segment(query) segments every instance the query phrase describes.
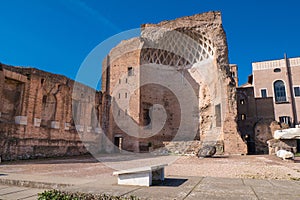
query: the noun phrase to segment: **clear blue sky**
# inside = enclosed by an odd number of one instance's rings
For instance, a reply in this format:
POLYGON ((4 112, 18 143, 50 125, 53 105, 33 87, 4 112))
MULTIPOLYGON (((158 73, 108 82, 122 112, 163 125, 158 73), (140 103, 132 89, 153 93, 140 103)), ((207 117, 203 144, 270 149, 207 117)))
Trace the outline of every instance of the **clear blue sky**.
MULTIPOLYGON (((287 0, 283 1, 275 0, 174 0, 153 0, 149 1, 137 0, 118 1, 114 0, 101 1, 97 0, 14 0, 0 0, 0 62, 7 64, 19 66, 31 66, 54 73, 62 74, 74 79, 81 64, 90 51, 101 42, 120 32, 139 27, 142 23, 157 23, 161 21, 213 10, 221 10, 223 17, 223 23, 228 39, 230 63, 238 64, 240 84, 244 83, 251 72, 251 62, 282 58, 285 51, 291 57, 300 56, 300 0, 287 0)), ((99 68, 101 65, 101 60, 99 60, 99 68)))

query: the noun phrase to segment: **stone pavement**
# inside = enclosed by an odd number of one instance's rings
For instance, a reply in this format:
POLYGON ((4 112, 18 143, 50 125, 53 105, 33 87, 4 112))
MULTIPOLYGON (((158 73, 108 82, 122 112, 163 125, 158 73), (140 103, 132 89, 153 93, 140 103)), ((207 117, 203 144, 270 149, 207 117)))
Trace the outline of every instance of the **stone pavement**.
POLYGON ((8 174, 5 176, 0 176, 1 185, 0 186, 0 199, 36 199, 38 193, 44 191, 44 189, 33 188, 35 187, 46 188, 54 188, 73 192, 102 193, 125 196, 134 195, 143 199, 215 199, 260 199, 273 199, 300 200, 300 181, 267 180, 247 179, 217 178, 207 177, 167 177, 163 183, 157 183, 151 187, 125 186, 118 186, 116 183, 116 177, 103 177, 103 179, 93 180, 89 182, 86 180, 76 180, 73 178, 59 178, 56 185, 50 177, 40 177, 32 176, 30 181, 27 176, 19 175, 17 177, 12 174, 8 174), (23 184, 29 187, 22 187, 23 184), (73 180, 74 182, 70 184, 73 180))
MULTIPOLYGON (((166 180, 162 183, 157 183, 153 186, 149 187, 123 186, 117 185, 117 177, 111 176, 114 170, 90 157, 77 157, 79 158, 56 159, 29 161, 6 162, 0 164, 0 199, 37 199, 37 194, 47 189, 57 189, 74 192, 97 193, 103 193, 124 196, 134 195, 143 199, 241 199, 283 199, 287 200, 292 199, 300 199, 300 181, 267 179, 257 179, 237 178, 238 174, 251 163, 251 167, 256 168, 261 171, 267 165, 272 165, 269 169, 273 169, 274 173, 279 173, 276 169, 284 170, 288 173, 293 173, 293 178, 300 172, 298 167, 299 163, 287 163, 280 161, 273 161, 266 157, 244 157, 201 160, 189 158, 182 158, 166 168, 167 174, 166 180), (219 169, 219 171, 208 175, 195 175, 195 170, 200 170, 205 172, 209 172, 205 167, 211 170, 219 169), (228 173, 233 173, 235 170, 236 178, 228 177, 228 173), (225 170, 227 165, 232 166, 230 169, 225 170), (193 168, 186 168, 189 166, 193 168), (194 168, 196 166, 200 168, 194 168)), ((116 160, 111 157, 106 157, 105 161, 109 166, 120 167, 125 163, 127 167, 132 165, 145 164, 145 160, 131 160, 126 157, 121 162, 120 158, 116 160)), ((166 157, 146 159, 149 163, 166 161, 166 157)))
POLYGON ((271 180, 240 179, 204 177, 168 177, 163 183, 155 185, 151 187, 147 187, 117 186, 116 183, 110 184, 102 184, 99 179, 99 182, 92 182, 87 184, 65 188, 67 191, 77 191, 95 193, 103 193, 119 195, 128 195, 126 196, 134 195, 146 199, 221 199, 254 199, 252 200, 260 199, 291 199, 300 200, 300 182, 287 181, 271 180))
POLYGON ((0 199, 19 200, 36 200, 38 196, 37 194, 43 192, 43 190, 41 189, 32 188, 20 187, 13 186, 7 185, 0 185, 0 199))

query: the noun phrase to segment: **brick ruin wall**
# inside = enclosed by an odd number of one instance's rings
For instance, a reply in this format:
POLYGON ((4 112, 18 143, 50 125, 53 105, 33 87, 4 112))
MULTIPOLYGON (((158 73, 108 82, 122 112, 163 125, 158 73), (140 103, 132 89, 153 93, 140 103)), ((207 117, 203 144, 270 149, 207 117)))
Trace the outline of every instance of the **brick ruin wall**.
POLYGON ((49 73, 32 68, 13 67, 1 64, 0 78, 0 155, 3 160, 26 159, 43 157, 70 156, 88 153, 81 140, 80 134, 85 134, 89 136, 86 142, 92 144, 99 139, 97 127, 98 123, 91 119, 91 115, 84 118, 89 126, 81 127, 77 133, 72 115, 72 99, 77 108, 77 115, 85 109, 87 113, 97 111, 99 118, 95 120, 100 120, 101 106, 101 93, 95 91, 90 88, 83 86, 85 92, 90 94, 95 99, 89 98, 93 102, 94 108, 84 106, 81 102, 82 95, 87 95, 80 91, 72 97, 74 81, 62 76, 49 73))
MULTIPOLYGON (((199 128, 191 131, 196 140, 208 139, 216 134, 220 147, 219 151, 231 154, 245 154, 247 149, 237 130, 236 115, 235 83, 230 74, 230 68, 228 61, 226 37, 219 12, 211 12, 165 22, 156 25, 148 24, 142 26, 144 37, 124 41, 114 48, 103 62, 102 92, 97 92, 83 85, 74 89, 74 82, 66 77, 45 72, 31 68, 23 68, 1 65, 0 76, 0 140, 1 144, 0 154, 4 160, 85 154, 90 149, 93 153, 103 151, 110 152, 114 150, 115 136, 123 138, 122 148, 136 152, 143 151, 144 146, 149 147, 149 142, 155 146, 161 146, 163 142, 172 140, 182 119, 178 111, 178 101, 172 92, 166 88, 155 85, 139 87, 145 73, 141 72, 140 66, 146 63, 160 67, 168 62, 174 72, 181 70, 199 99, 198 108, 201 113, 194 118, 199 121, 199 128), (175 30, 190 37, 206 46, 206 52, 213 53, 210 65, 215 75, 210 85, 201 85, 203 82, 190 67, 172 65, 166 56, 163 60, 155 53, 162 53, 147 47, 146 40, 153 39, 151 34, 147 36, 146 27, 154 27, 175 30), (162 104, 167 112, 167 122, 160 133, 150 138, 142 139, 129 135, 117 125, 116 121, 127 125, 126 115, 139 126, 147 125, 144 112, 154 104, 162 104), (113 105, 122 105, 129 101, 122 109, 115 109, 113 105), (206 91, 214 91, 211 87, 217 87, 223 85, 212 94, 206 91), (106 134, 108 140, 102 135, 101 126, 106 134), (130 67, 132 75, 128 72, 130 67), (206 134, 207 130, 212 135, 206 134), (213 126, 213 131, 209 130, 213 126)), ((157 75, 163 79, 164 69, 159 68, 163 72, 157 75)), ((189 65, 194 63, 191 59, 189 65)), ((173 56, 173 60, 178 58, 173 56)), ((207 55, 201 54, 202 57, 207 55)))
MULTIPOLYGON (((247 154, 247 148, 245 143, 238 132, 236 120, 237 112, 235 83, 230 74, 230 68, 228 60, 228 52, 225 32, 222 27, 221 17, 219 12, 210 12, 189 17, 185 17, 170 21, 165 21, 158 24, 148 24, 142 25, 142 33, 140 37, 125 41, 113 48, 107 58, 103 63, 104 75, 102 87, 103 94, 107 94, 111 101, 120 106, 129 98, 131 103, 124 113, 134 119, 137 125, 142 126, 147 125, 147 116, 144 114, 152 105, 157 104, 163 105, 167 113, 167 120, 165 125, 161 131, 155 136, 143 139, 131 137, 124 131, 118 128, 116 121, 121 122, 123 120, 119 117, 114 118, 112 114, 112 107, 107 114, 109 121, 107 125, 107 132, 113 144, 115 135, 123 138, 122 148, 132 151, 140 151, 142 146, 151 143, 155 146, 159 147, 163 142, 172 140, 177 132, 181 120, 179 104, 174 95, 169 89, 155 84, 142 86, 143 79, 147 78, 148 74, 143 71, 141 66, 148 64, 160 69, 160 73, 156 74, 163 79, 166 71, 163 66, 169 66, 173 67, 174 72, 182 71, 186 80, 191 84, 196 95, 199 100, 198 108, 200 113, 194 120, 199 120, 199 130, 190 130, 195 132, 195 139, 217 140, 221 152, 231 154, 247 154), (167 41, 178 49, 186 49, 193 51, 190 46, 185 46, 181 47, 177 44, 182 41, 176 41, 176 36, 170 39, 161 35, 160 31, 152 30, 153 29, 164 29, 168 31, 176 31, 200 43, 202 47, 207 50, 200 53, 195 50, 192 56, 196 59, 185 60, 178 56, 164 50, 165 46, 160 46, 160 42, 167 41), (205 85, 205 80, 201 80, 201 77, 197 77, 197 71, 190 66, 194 65, 209 56, 205 54, 210 54, 212 58, 209 69, 214 75, 210 83, 205 85), (137 89, 133 93, 126 92, 124 88, 129 87, 130 84, 137 89), (149 46, 149 42, 158 43, 158 49, 149 46), (134 72, 134 76, 128 76, 128 68, 132 68, 134 72), (221 84, 222 88, 218 88, 221 84)), ((170 47, 171 51, 176 49, 170 47)), ((178 54, 183 53, 177 51, 178 54)))

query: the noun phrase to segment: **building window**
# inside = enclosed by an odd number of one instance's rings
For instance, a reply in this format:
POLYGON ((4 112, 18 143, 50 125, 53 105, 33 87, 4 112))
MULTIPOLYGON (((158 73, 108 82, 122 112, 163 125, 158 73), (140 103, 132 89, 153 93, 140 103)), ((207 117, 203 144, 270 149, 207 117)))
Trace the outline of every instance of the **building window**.
POLYGON ((300 97, 300 87, 298 86, 296 87, 294 87, 294 91, 295 97, 300 97))
POLYGON ((279 117, 279 119, 280 123, 284 123, 290 126, 291 126, 291 118, 288 116, 283 116, 279 117))
POLYGON ((119 84, 121 84, 121 79, 119 79, 119 84))
POLYGON ((128 76, 133 76, 133 67, 128 67, 128 76))
POLYGON ((235 72, 231 72, 231 77, 234 78, 236 77, 235 72))
POLYGON ((151 114, 149 109, 144 109, 143 112, 143 125, 145 126, 149 126, 147 127, 148 129, 151 125, 151 116, 150 118, 151 114))
POLYGON ((241 99, 240 102, 241 105, 244 105, 245 104, 245 100, 243 99, 241 99))
POLYGON ((261 97, 263 98, 267 98, 267 90, 265 89, 261 89, 261 97))
POLYGON ((241 120, 246 120, 246 115, 245 114, 241 114, 241 120))
POLYGON ((285 102, 286 102, 286 94, 284 82, 280 80, 274 82, 274 87, 275 101, 276 103, 285 102))
POLYGON ((121 94, 119 93, 118 97, 119 95, 119 100, 121 98, 121 94))
POLYGON ((128 93, 125 93, 125 97, 126 99, 128 95, 126 94, 128 93))

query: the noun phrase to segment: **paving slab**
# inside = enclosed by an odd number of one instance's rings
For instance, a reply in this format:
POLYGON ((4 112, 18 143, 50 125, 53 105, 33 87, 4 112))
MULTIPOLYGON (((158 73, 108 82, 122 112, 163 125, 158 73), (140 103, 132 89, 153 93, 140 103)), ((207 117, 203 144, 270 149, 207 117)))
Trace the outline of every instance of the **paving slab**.
POLYGON ((292 193, 290 194, 282 194, 266 193, 259 193, 256 195, 258 195, 260 200, 298 200, 300 199, 300 195, 296 195, 292 193))
POLYGON ((300 195, 300 187, 283 187, 277 186, 279 187, 271 186, 273 187, 267 186, 262 187, 260 186, 251 186, 256 194, 269 194, 271 193, 276 195, 280 195, 291 194, 300 195))
POLYGON ((202 183, 197 186, 194 190, 196 192, 207 192, 213 194, 217 193, 226 195, 227 194, 238 194, 236 195, 244 194, 251 195, 255 194, 250 186, 240 185, 227 185, 226 181, 224 181, 223 184, 217 183, 204 184, 202 183))
POLYGON ((30 188, 23 188, 12 186, 14 187, 10 187, 0 190, 0 197, 2 198, 4 196, 15 193, 22 191, 30 190, 30 188))
POLYGON ((111 185, 109 184, 103 184, 103 180, 100 180, 98 181, 85 184, 67 187, 63 189, 64 191, 75 192, 91 193, 96 194, 104 194, 121 196, 127 194, 128 194, 133 191, 139 189, 139 187, 137 186, 121 186, 117 185, 117 183, 111 185))
POLYGON ((265 186, 270 187, 274 186, 267 180, 257 179, 243 179, 244 184, 250 186, 267 187, 265 186))
POLYGON ((8 188, 10 186, 4 185, 0 185, 0 190, 8 188))
POLYGON ((75 185, 78 185, 88 183, 94 180, 89 179, 77 178, 71 177, 51 176, 43 176, 31 174, 19 174, 9 173, 4 176, 0 176, 0 184, 11 185, 28 187, 39 188, 49 189, 54 188, 54 189, 59 188, 75 185))
POLYGON ((299 188, 299 181, 295 181, 281 180, 269 180, 269 181, 273 186, 283 188, 299 188))
POLYGON ((201 177, 168 177, 163 183, 149 187, 142 187, 139 189, 129 194, 139 197, 142 197, 146 199, 163 199, 161 200, 168 199, 183 199, 185 198, 192 192, 196 185, 197 185, 201 182, 203 178, 201 177))
POLYGON ((40 189, 36 189, 28 188, 25 190, 23 190, 25 189, 20 187, 18 191, 8 194, 0 196, 0 198, 5 199, 9 199, 14 200, 18 199, 19 200, 23 200, 34 199, 36 200, 38 196, 38 193, 40 193, 44 191, 40 189))
POLYGON ((214 177, 205 177, 201 183, 204 184, 211 184, 209 183, 218 184, 222 184, 226 183, 226 185, 244 185, 244 183, 242 179, 236 178, 230 178, 214 177))
POLYGON ((254 195, 244 194, 226 194, 202 192, 193 192, 184 200, 228 200, 242 200, 240 199, 247 200, 258 200, 258 198, 253 194, 254 195))

